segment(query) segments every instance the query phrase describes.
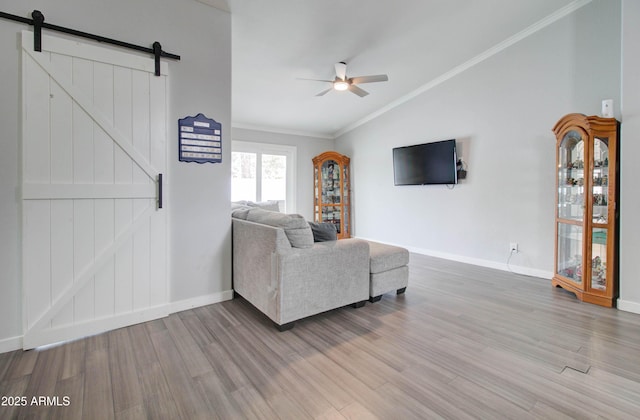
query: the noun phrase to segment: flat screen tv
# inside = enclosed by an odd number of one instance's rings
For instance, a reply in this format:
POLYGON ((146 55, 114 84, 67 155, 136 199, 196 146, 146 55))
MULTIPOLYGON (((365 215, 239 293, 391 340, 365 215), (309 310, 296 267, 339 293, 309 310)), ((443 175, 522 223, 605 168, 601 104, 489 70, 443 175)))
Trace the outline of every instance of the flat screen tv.
POLYGON ((455 139, 441 141, 394 148, 393 153, 394 182, 395 186, 404 185, 452 184, 457 184, 457 163, 456 144, 455 139))

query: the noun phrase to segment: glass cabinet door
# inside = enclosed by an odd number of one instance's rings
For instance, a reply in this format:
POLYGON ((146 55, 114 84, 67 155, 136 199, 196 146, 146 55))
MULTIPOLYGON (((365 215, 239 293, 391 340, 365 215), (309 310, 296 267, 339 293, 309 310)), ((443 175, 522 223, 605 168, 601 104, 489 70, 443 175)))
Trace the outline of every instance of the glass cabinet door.
POLYGON ((592 213, 593 223, 600 224, 606 224, 609 219, 608 209, 609 197, 609 151, 607 138, 594 138, 593 161, 592 197, 593 208, 592 213))
POLYGON ((320 222, 320 212, 321 204, 319 201, 320 197, 319 172, 319 168, 314 165, 314 216, 315 222, 320 222))
POLYGON ((584 160, 585 156, 585 143, 579 132, 571 130, 564 137, 559 147, 558 154, 558 217, 562 219, 577 220, 583 220, 585 208, 585 164, 584 160))
POLYGON ((341 216, 340 207, 330 206, 322 206, 322 218, 321 222, 334 224, 338 233, 341 233, 341 227, 342 223, 341 216))
POLYGON ((607 248, 608 222, 610 218, 609 211, 609 140, 605 137, 595 137, 593 145, 593 166, 592 183, 591 187, 592 191, 592 218, 593 224, 591 242, 591 281, 590 286, 592 290, 607 291, 607 248))
POLYGON ((606 282, 607 276, 607 229, 601 228, 593 228, 592 233, 591 256, 591 288, 597 290, 606 291, 607 286, 606 282))
POLYGON ((343 167, 343 205, 342 209, 344 213, 343 216, 344 224, 344 228, 348 233, 350 228, 349 223, 350 217, 349 208, 350 210, 349 201, 350 201, 349 192, 350 187, 349 184, 349 179, 350 179, 348 171, 349 170, 348 165, 344 164, 343 167))
POLYGON ((342 217, 341 212, 342 194, 341 183, 344 176, 342 176, 343 169, 339 163, 333 160, 328 160, 322 163, 321 172, 322 185, 321 204, 321 222, 333 223, 336 227, 338 235, 342 230, 342 217))
POLYGON ((332 160, 327 160, 322 165, 322 204, 340 204, 341 200, 340 183, 340 175, 341 169, 339 164, 332 160))
POLYGON ((567 278, 576 283, 581 284, 583 275, 582 259, 583 249, 583 230, 582 226, 564 223, 558 223, 558 233, 557 244, 558 248, 557 263, 557 270, 560 275, 567 278))

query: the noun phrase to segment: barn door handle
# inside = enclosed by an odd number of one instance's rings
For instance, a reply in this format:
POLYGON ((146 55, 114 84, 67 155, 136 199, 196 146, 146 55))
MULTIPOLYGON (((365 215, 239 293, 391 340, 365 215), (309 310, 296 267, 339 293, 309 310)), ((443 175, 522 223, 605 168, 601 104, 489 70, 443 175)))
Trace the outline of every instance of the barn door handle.
POLYGON ((158 210, 163 208, 163 175, 164 174, 160 173, 157 180, 158 184, 158 189, 157 206, 158 210))

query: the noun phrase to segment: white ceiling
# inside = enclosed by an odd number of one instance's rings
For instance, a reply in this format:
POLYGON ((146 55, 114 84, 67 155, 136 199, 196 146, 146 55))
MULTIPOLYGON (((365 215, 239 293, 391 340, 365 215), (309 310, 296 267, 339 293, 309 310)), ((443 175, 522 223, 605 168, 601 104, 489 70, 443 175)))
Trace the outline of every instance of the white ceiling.
POLYGON ((505 41, 520 39, 516 34, 527 34, 542 23, 591 1, 589 0, 393 0, 227 0, 232 18, 232 118, 233 126, 331 137, 352 127, 362 120, 411 96, 413 92, 425 90, 425 86, 460 66, 473 61, 505 41), (319 98, 314 95, 329 87, 328 83, 298 80, 298 78, 334 79, 334 62, 347 62, 348 76, 388 74, 389 82, 360 85, 371 94, 362 98, 350 92, 331 92, 319 98))

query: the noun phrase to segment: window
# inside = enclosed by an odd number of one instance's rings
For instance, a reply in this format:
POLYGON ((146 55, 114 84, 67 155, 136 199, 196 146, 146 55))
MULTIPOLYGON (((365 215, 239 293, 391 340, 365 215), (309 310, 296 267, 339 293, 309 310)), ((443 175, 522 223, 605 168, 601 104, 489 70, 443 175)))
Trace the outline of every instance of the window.
POLYGON ((289 213, 295 213, 295 184, 296 150, 295 146, 289 146, 239 141, 232 141, 232 174, 231 197, 232 201, 248 200, 257 202, 271 200, 279 201, 280 210, 289 213))

